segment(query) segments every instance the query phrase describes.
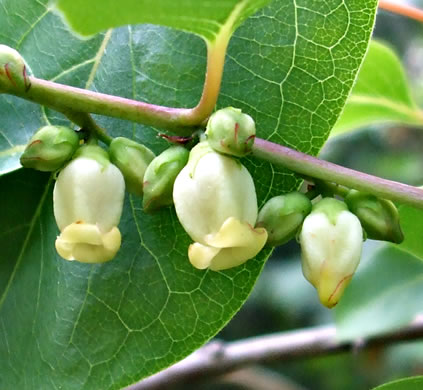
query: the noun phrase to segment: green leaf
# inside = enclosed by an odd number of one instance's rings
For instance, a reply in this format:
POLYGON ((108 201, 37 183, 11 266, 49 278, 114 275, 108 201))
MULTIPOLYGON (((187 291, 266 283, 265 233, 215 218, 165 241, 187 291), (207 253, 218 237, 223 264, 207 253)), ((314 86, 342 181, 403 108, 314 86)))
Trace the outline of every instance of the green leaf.
POLYGON ((423 376, 416 376, 414 377, 413 377, 397 380, 384 384, 373 389, 374 390, 421 390, 423 387, 423 376))
MULTIPOLYGON (((53 244, 58 233, 52 213, 51 184, 33 173, 17 171, 0 178, 0 186, 10 201, 10 212, 2 222, 0 236, 20 225, 13 213, 21 208, 26 198, 15 196, 33 186, 38 188, 24 223, 30 227, 18 238, 15 251, 2 260, 7 269, 0 307, 0 365, 3 369, 0 379, 0 388, 39 389, 59 388, 74 389, 118 389, 162 369, 187 355, 213 337, 238 310, 250 293, 270 251, 266 250, 242 266, 223 272, 210 272, 193 269, 187 258, 187 248, 191 240, 183 231, 172 208, 167 208, 153 215, 143 214, 141 198, 128 197, 120 226, 124 242, 116 259, 104 265, 90 265, 67 262, 56 255, 53 244)), ((218 106, 235 105, 256 118, 258 136, 288 145, 315 155, 324 143, 343 106, 365 52, 373 24, 377 1, 361 0, 311 2, 304 0, 276 0, 239 26, 230 43, 218 106)), ((197 36, 165 27, 142 25, 118 28, 87 40, 80 40, 69 32, 58 17, 47 7, 47 0, 0 0, 0 40, 20 50, 37 77, 157 104, 181 107, 194 107, 201 95, 206 61, 206 49, 203 40, 197 36)), ((22 124, 20 117, 10 114, 10 124, 2 130, 14 144, 24 144, 41 123, 68 124, 67 120, 59 114, 16 99, 9 104, 5 95, 0 102, 1 112, 7 112, 17 104, 27 120, 22 124), (23 133, 22 140, 15 139, 18 133, 23 133), (22 125, 25 131, 14 131, 22 125)), ((292 173, 253 158, 244 160, 255 180, 259 203, 274 195, 296 189, 301 181, 292 173)), ((113 136, 132 137, 158 153, 169 145, 157 136, 158 129, 105 117, 95 117, 113 136)))
POLYGON ((406 205, 402 205, 399 209, 401 227, 403 231, 404 235, 404 240, 398 247, 403 250, 415 256, 421 260, 423 260, 423 242, 422 238, 423 224, 423 210, 414 208, 406 205))
POLYGON ((122 0, 118 2, 111 0, 92 0, 88 2, 84 0, 55 0, 58 10, 64 14, 66 20, 77 33, 87 36, 109 29, 125 25, 147 23, 171 27, 197 34, 212 42, 220 32, 227 26, 231 30, 260 8, 267 4, 272 0, 217 0, 204 2, 192 0, 177 1, 169 0, 122 0))
POLYGON ((397 329, 411 321, 421 310, 421 302, 423 298, 423 263, 415 257, 391 245, 384 245, 382 249, 378 250, 368 261, 360 265, 357 273, 353 278, 343 297, 335 310, 337 330, 337 336, 340 340, 347 341, 379 334, 397 329))
POLYGON ((343 134, 360 128, 379 123, 396 122, 404 124, 423 126, 423 114, 414 101, 411 96, 409 84, 399 58, 388 46, 376 41, 372 41, 363 64, 358 75, 357 81, 353 89, 342 114, 332 131, 331 136, 343 134))

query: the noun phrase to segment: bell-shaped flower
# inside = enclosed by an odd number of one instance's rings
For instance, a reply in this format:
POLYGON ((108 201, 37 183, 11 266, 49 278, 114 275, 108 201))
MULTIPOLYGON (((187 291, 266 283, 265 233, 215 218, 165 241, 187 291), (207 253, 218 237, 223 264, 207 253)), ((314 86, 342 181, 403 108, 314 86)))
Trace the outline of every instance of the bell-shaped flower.
POLYGON ((121 241, 121 234, 117 227, 122 213, 125 187, 123 175, 116 166, 110 163, 107 153, 98 146, 83 146, 76 152, 76 156, 60 173, 55 184, 53 196, 55 218, 61 233, 56 240, 56 249, 60 256, 67 260, 75 260, 87 263, 99 263, 111 260, 116 254, 120 247, 121 241))
POLYGON ((332 198, 325 198, 313 206, 312 212, 305 218, 300 235, 303 274, 310 283, 317 289, 321 303, 329 308, 334 307, 339 301, 345 289, 349 283, 360 261, 363 238, 363 232, 359 219, 349 211, 345 203, 332 198))
POLYGON ((179 220, 186 231, 195 242, 189 247, 188 252, 189 259, 193 266, 200 269, 222 270, 237 266, 256 256, 266 243, 267 233, 264 228, 254 228, 258 212, 255 188, 251 175, 243 165, 232 158, 213 151, 207 142, 201 142, 191 152, 187 166, 180 172, 174 183, 173 196, 176 212, 179 220))

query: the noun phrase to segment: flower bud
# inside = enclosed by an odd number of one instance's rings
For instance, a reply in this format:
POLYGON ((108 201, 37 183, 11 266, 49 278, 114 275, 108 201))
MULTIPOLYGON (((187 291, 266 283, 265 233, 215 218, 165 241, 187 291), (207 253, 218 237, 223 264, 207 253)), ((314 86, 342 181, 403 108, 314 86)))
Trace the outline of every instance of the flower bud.
POLYGON ((145 146, 127 138, 119 137, 114 139, 109 146, 109 153, 111 162, 119 168, 125 179, 126 189, 132 193, 141 196, 143 193, 143 185, 144 175, 148 166, 155 156, 153 152, 145 146))
POLYGON ((207 139, 211 147, 218 152, 235 156, 241 157, 251 152, 254 143, 256 131, 254 120, 248 115, 241 112, 241 110, 231 107, 227 107, 216 112, 210 117, 207 125, 206 134, 207 139))
POLYGON ((5 45, 0 45, 0 93, 6 93, 13 90, 26 91, 30 87, 30 83, 28 77, 29 68, 26 64, 22 56, 15 50, 5 45))
POLYGON ((125 187, 123 175, 118 168, 109 162, 108 154, 98 146, 88 145, 78 149, 77 156, 59 174, 53 191, 54 213, 56 221, 61 233, 56 240, 56 248, 59 255, 67 260, 75 260, 87 263, 99 263, 111 260, 116 254, 120 247, 121 241, 121 234, 117 227, 122 213, 125 187))
POLYGON ((360 260, 363 237, 363 232, 358 218, 348 210, 346 204, 333 198, 325 198, 313 206, 312 212, 305 218, 300 235, 300 241, 302 252, 302 268, 305 278, 317 289, 321 303, 329 308, 334 307, 339 301, 344 291, 351 279, 358 265, 360 260))
POLYGON ((177 176, 187 163, 189 155, 188 150, 181 146, 171 146, 154 159, 147 168, 144 178, 143 191, 144 189, 143 205, 144 211, 149 212, 155 210, 161 207, 173 204, 173 198, 172 196, 174 183, 177 176))
POLYGON ((393 202, 384 199, 380 199, 373 195, 364 193, 354 190, 350 190, 345 200, 351 212, 355 214, 359 219, 366 233, 368 238, 376 240, 389 241, 399 244, 404 240, 404 237, 400 225, 399 214, 397 209, 393 202))
POLYGON ((251 176, 245 167, 236 160, 213 151, 207 142, 202 142, 192 149, 188 163, 179 174, 174 182, 173 197, 176 211, 178 218, 185 230, 195 242, 188 248, 188 257, 193 266, 200 269, 222 270, 237 266, 256 256, 266 243, 267 233, 264 228, 254 228, 257 217, 257 202, 254 184, 251 176))
POLYGON ((272 246, 282 245, 290 240, 295 236, 302 224, 305 218, 310 212, 312 208, 311 201, 303 194, 299 192, 293 192, 288 194, 274 197, 267 201, 260 211, 258 217, 256 226, 265 228, 268 233, 267 245, 272 246))
POLYGON ((41 128, 33 135, 20 159, 22 166, 35 169, 41 171, 54 171, 62 167, 72 157, 79 145, 79 138, 76 132, 68 127, 58 126, 46 126, 41 128))

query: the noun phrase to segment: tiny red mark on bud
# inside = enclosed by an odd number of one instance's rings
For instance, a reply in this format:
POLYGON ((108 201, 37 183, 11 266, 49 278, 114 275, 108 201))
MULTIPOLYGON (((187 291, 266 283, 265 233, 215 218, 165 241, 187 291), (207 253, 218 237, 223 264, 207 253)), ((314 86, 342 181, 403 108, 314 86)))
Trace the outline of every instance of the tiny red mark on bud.
POLYGON ((254 135, 250 135, 246 140, 245 142, 246 144, 249 143, 250 140, 253 140, 253 142, 256 136, 254 135))
POLYGON ((330 296, 328 300, 329 306, 330 304, 329 308, 332 308, 337 305, 338 302, 331 302, 331 301, 336 293, 344 283, 347 283, 352 278, 353 274, 351 274, 346 276, 337 284, 337 285, 335 289, 330 296))
POLYGON ((24 82, 25 88, 25 92, 28 92, 31 87, 31 81, 30 83, 29 78, 26 71, 26 66, 23 67, 23 73, 22 71, 24 82))
POLYGON ((184 145, 193 140, 193 137, 188 137, 174 136, 170 136, 166 134, 162 133, 159 133, 158 136, 163 138, 170 142, 175 144, 179 144, 184 145))
POLYGON ((41 140, 35 140, 29 144, 28 147, 38 144, 39 144, 44 142, 41 140))
POLYGON ((5 64, 4 67, 6 74, 6 75, 9 80, 13 85, 14 86, 16 87, 16 84, 12 77, 12 76, 9 69, 9 64, 5 64))
POLYGON ((239 142, 238 141, 238 136, 239 128, 240 126, 238 122, 236 122, 235 125, 234 131, 234 135, 235 143, 239 142))

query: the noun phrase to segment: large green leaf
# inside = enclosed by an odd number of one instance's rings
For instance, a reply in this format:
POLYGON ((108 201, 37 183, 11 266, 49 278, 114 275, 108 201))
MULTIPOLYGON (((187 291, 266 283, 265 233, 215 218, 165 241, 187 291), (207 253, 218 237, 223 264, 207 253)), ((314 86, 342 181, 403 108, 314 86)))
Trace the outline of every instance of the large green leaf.
POLYGON ((410 322, 421 310, 421 303, 423 299, 423 263, 415 257, 391 245, 387 245, 378 251, 364 264, 360 265, 359 269, 336 309, 337 338, 344 341, 353 340, 394 330, 410 322))
MULTIPOLYGON (((1 234, 17 243, 17 248, 1 256, 2 268, 8 276, 2 279, 0 354, 0 388, 9 389, 117 389, 168 366, 208 341, 236 312, 248 296, 270 251, 265 251, 245 265, 220 273, 194 270, 189 264, 186 253, 190 241, 170 208, 150 216, 142 212, 140 198, 127 198, 120 227, 123 237, 123 245, 116 259, 105 265, 91 265, 66 262, 55 254, 54 241, 58 232, 52 215, 51 194, 52 181, 45 185, 46 177, 18 171, 0 177, 3 197, 10 197, 10 210, 20 209, 24 203, 28 209, 22 223, 9 212, 2 221, 1 234), (12 238, 14 228, 21 229, 18 238, 12 238), (31 185, 38 190, 28 194, 31 185)), ((231 105, 238 106, 255 117, 259 136, 292 146, 316 155, 326 139, 342 108, 364 55, 373 24, 376 1, 360 0, 329 0, 325 2, 302 0, 276 0, 243 23, 230 43, 219 106, 231 105)), ((197 36, 163 27, 147 25, 121 28, 98 35, 89 40, 80 40, 67 31, 60 19, 47 6, 47 0, 0 0, 0 40, 21 51, 38 77, 112 94, 170 106, 186 107, 195 106, 201 94, 206 60, 204 41, 197 36)), ((56 113, 10 97, 1 97, 0 109, 9 115, 9 124, 1 129, 13 146, 24 144, 32 132, 43 122, 66 123, 65 119, 56 113), (9 112, 15 107, 20 108, 18 117, 9 112)), ((254 159, 245 160, 254 177, 260 204, 271 195, 296 188, 300 181, 289 172, 254 159)), ((157 137, 157 129, 101 116, 97 121, 114 135, 133 137, 160 153, 168 145, 157 137)), ((18 164, 16 160, 8 159, 8 170, 16 169, 18 164)), ((10 144, 0 144, 0 150, 10 150, 10 144)))
POLYGON ((168 0, 122 0, 118 1, 110 0, 54 0, 59 11, 63 13, 67 21, 75 31, 83 35, 91 35, 108 29, 125 25, 148 23, 171 27, 197 34, 212 42, 227 23, 230 30, 261 7, 267 4, 272 0, 225 0, 203 1, 182 0, 178 1, 168 0))
POLYGON ((421 260, 423 260, 423 241, 422 237, 423 225, 423 210, 412 207, 406 205, 402 205, 399 209, 401 226, 404 233, 404 241, 400 244, 399 248, 403 250, 412 254, 421 260))
POLYGON ((373 40, 359 73, 357 81, 353 89, 342 114, 332 131, 331 136, 342 134, 367 126, 379 123, 394 122, 405 124, 423 126, 423 114, 414 101, 411 96, 409 84, 399 58, 388 46, 373 40))
POLYGON ((423 387, 423 377, 421 376, 415 376, 417 377, 412 377, 398 380, 384 384, 373 389, 374 390, 421 390, 423 387))

